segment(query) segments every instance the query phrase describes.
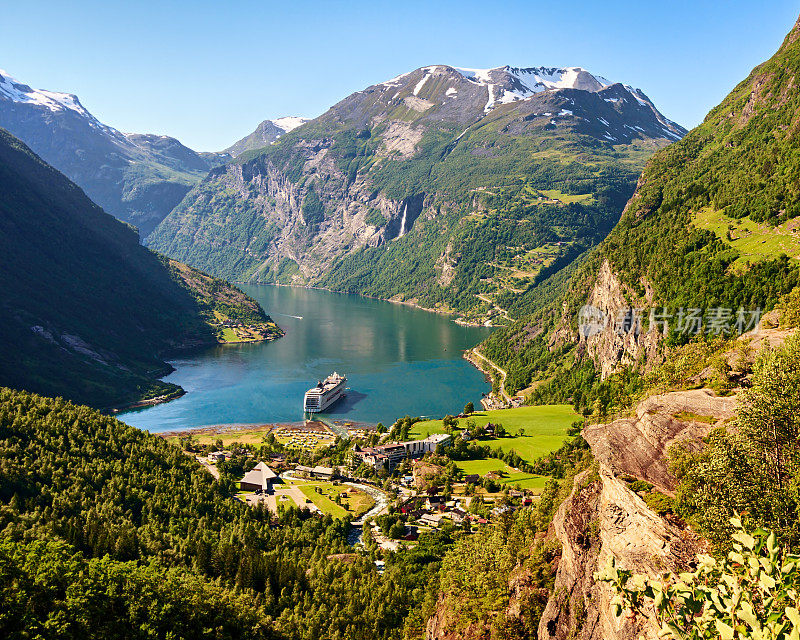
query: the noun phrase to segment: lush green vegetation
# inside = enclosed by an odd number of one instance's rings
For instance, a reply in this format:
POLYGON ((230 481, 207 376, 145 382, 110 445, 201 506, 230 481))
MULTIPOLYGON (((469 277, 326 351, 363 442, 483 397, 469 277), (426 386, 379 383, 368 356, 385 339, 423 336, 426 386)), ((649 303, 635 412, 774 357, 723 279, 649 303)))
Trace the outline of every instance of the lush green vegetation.
POLYGON ((614 610, 617 617, 627 608, 629 617, 646 616, 654 610, 664 637, 676 640, 699 640, 707 638, 720 638, 724 640, 767 638, 778 640, 790 640, 800 635, 800 599, 797 594, 800 583, 800 556, 788 553, 780 546, 774 533, 760 529, 748 534, 739 518, 731 518, 733 552, 719 560, 707 555, 698 555, 696 570, 654 580, 616 567, 612 556, 609 564, 594 577, 610 584, 618 594, 614 602, 614 610))
MULTIPOLYGON (((647 165, 623 217, 610 235, 575 271, 569 281, 554 278, 546 287, 533 291, 532 299, 524 303, 531 315, 508 329, 493 334, 481 351, 509 372, 507 386, 512 390, 526 387, 531 381, 544 382, 534 402, 574 401, 579 409, 593 411, 595 402, 615 390, 603 389, 592 366, 568 342, 551 351, 550 339, 555 326, 564 319, 575 332, 578 312, 604 259, 630 289, 629 302, 633 307, 665 307, 673 313, 679 308, 773 309, 779 298, 800 283, 795 249, 787 223, 800 213, 798 143, 793 133, 800 102, 791 84, 800 67, 800 44, 791 36, 771 59, 755 69, 702 123, 678 142, 656 153, 647 165), (645 282, 652 289, 646 295, 645 282)), ((634 382, 629 380, 618 383, 623 389, 634 382)), ((673 334, 673 342, 688 339, 673 334)))
POLYGON ((163 638, 269 638, 276 637, 257 598, 227 589, 181 568, 167 569, 157 563, 143 564, 113 560, 106 556, 102 558, 87 558, 63 541, 45 539, 23 542, 0 535, 0 628, 5 638, 50 637, 82 639, 163 638))
POLYGON ((507 485, 524 489, 529 489, 540 492, 544 487, 548 478, 515 470, 507 465, 504 461, 494 458, 489 459, 462 460, 457 463, 457 468, 466 475, 475 474, 482 476, 492 472, 498 473, 497 482, 501 485, 507 485))
POLYGON ((0 129, 0 273, 0 309, 4 310, 0 331, 0 384, 63 397, 102 407, 175 393, 179 388, 155 379, 169 370, 163 359, 167 352, 187 346, 216 342, 215 330, 210 324, 216 310, 241 320, 270 321, 257 304, 227 284, 181 265, 168 266, 165 259, 139 245, 136 231, 99 209, 80 189, 29 151, 22 143, 0 129))
MULTIPOLYGON (((457 631, 475 622, 491 631, 492 637, 515 638, 535 637, 540 617, 552 589, 560 550, 557 544, 538 533, 546 531, 556 510, 572 489, 575 474, 591 465, 591 455, 587 449, 583 449, 573 457, 563 480, 548 479, 540 497, 533 508, 501 514, 493 525, 482 529, 475 535, 461 539, 445 557, 442 567, 440 585, 442 599, 439 605, 440 620, 444 611, 450 613, 448 628, 457 631), (509 578, 522 573, 528 575, 530 588, 518 591, 518 614, 506 617, 504 612, 510 601, 511 593, 509 578)), ((590 475, 586 482, 594 482, 597 478, 590 475)))
MULTIPOLYGON (((484 440, 480 443, 507 452, 512 450, 529 462, 558 449, 566 441, 569 428, 578 416, 568 405, 551 405, 549 406, 530 406, 499 410, 475 412, 468 418, 455 419, 457 428, 464 429, 469 421, 473 421, 476 426, 482 427, 489 423, 502 425, 507 435, 500 438, 484 440)), ((416 422, 410 430, 410 439, 422 439, 433 433, 444 433, 446 430, 442 420, 416 422)))
POLYGON ((344 485, 320 482, 299 483, 299 488, 308 499, 324 513, 337 518, 352 516, 359 517, 369 510, 376 503, 369 495, 344 485), (348 498, 340 497, 343 492, 347 492, 348 498))
POLYGON ((161 631, 171 629, 175 637, 277 637, 289 639, 353 638, 360 639, 418 637, 435 602, 439 563, 454 539, 446 531, 423 536, 417 549, 389 557, 383 575, 377 573, 370 554, 345 563, 334 556, 347 550, 348 523, 287 508, 279 519, 261 508, 250 508, 231 497, 235 489, 228 479, 216 483, 200 465, 165 440, 135 429, 85 407, 4 389, 0 391, 0 579, 0 632, 5 637, 28 637, 37 629, 63 630, 63 637, 97 637, 169 637, 161 631))
POLYGON ((719 547, 727 545, 731 535, 730 514, 740 513, 747 529, 765 527, 775 531, 781 543, 796 550, 800 544, 800 495, 798 491, 800 466, 800 339, 792 338, 781 348, 764 353, 757 359, 753 368, 751 387, 740 394, 736 430, 719 429, 712 432, 702 453, 694 453, 687 449, 677 449, 670 454, 672 467, 680 481, 677 504, 680 513, 692 521, 719 547))

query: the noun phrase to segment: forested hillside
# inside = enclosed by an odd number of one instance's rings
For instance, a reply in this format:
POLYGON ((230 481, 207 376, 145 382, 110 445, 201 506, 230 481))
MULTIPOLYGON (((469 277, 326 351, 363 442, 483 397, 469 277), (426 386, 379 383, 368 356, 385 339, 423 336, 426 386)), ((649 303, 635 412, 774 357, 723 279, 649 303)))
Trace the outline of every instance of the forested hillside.
POLYGON ((278 638, 312 640, 340 638, 367 640, 404 638, 404 624, 413 638, 420 636, 425 621, 421 614, 426 598, 435 598, 438 563, 453 541, 447 534, 432 533, 414 550, 390 559, 381 575, 368 555, 349 563, 327 556, 347 551, 348 523, 288 509, 277 527, 269 525, 275 516, 233 499, 233 484, 217 482, 194 460, 164 440, 81 406, 0 388, 0 603, 0 633, 7 638, 29 637, 33 631, 57 630, 65 637, 278 638))
POLYGON ((458 312, 471 319, 497 318, 496 303, 529 288, 600 241, 615 224, 645 162, 652 152, 681 137, 685 130, 663 117, 641 91, 603 80, 581 69, 517 69, 467 70, 439 65, 419 69, 353 94, 317 118, 293 130, 269 146, 241 154, 233 163, 213 170, 147 240, 152 248, 218 276, 236 280, 319 285, 337 290, 414 301, 426 307, 458 312))
POLYGON ((274 336, 280 333, 258 304, 227 284, 168 260, 139 245, 137 233, 128 225, 115 219, 89 200, 82 190, 36 156, 21 142, 0 128, 0 303, 3 320, 0 324, 0 384, 67 398, 103 408, 178 392, 179 387, 156 380, 170 370, 162 358, 173 350, 218 342, 218 329, 212 326, 220 313, 237 321, 261 324, 267 333, 274 336))
MULTIPOLYGON (((701 124, 679 141, 655 154, 647 165, 617 227, 569 278, 554 278, 518 299, 516 307, 530 314, 510 328, 491 336, 484 351, 508 370, 510 387, 520 389, 538 380, 537 398, 563 399, 582 396, 598 383, 597 359, 606 359, 606 372, 618 364, 639 365, 653 354, 643 337, 621 340, 611 349, 612 336, 579 341, 577 330, 579 308, 589 301, 616 300, 603 310, 612 314, 635 308, 645 309, 644 329, 650 309, 657 308, 675 321, 680 308, 703 311, 719 308, 767 311, 798 283, 800 211, 797 188, 800 152, 797 128, 800 101, 794 88, 800 67, 800 27, 796 25, 773 58, 755 68, 701 124), (594 354, 595 363, 583 357, 587 349, 594 354)), ((667 344, 689 339, 674 332, 667 337, 667 344)), ((585 402, 579 398, 574 402, 586 408, 585 402)))

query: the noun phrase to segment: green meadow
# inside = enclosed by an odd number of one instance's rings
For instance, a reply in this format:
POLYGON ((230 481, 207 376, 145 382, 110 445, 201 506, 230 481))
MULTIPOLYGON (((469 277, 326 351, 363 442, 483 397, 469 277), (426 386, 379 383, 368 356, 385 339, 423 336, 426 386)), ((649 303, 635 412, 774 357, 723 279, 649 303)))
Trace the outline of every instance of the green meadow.
MULTIPOLYGON (((480 440, 481 444, 508 451, 512 449, 527 461, 532 461, 558 449, 568 437, 567 431, 571 424, 580 417, 569 405, 544 405, 542 406, 530 406, 499 410, 475 412, 470 418, 459 419, 459 428, 463 428, 468 419, 474 420, 477 425, 483 426, 490 422, 494 424, 502 424, 508 436, 502 438, 480 440)), ((444 433, 443 420, 421 421, 414 425, 410 433, 411 439, 422 439, 433 433, 444 433)))

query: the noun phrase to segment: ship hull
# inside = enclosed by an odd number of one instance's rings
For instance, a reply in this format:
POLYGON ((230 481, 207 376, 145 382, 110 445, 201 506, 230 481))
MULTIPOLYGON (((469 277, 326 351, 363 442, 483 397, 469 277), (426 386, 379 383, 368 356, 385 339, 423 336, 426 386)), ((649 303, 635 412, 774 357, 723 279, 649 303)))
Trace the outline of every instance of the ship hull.
POLYGON ((313 414, 322 412, 337 402, 346 395, 346 377, 331 388, 322 390, 318 389, 310 389, 306 394, 304 400, 304 412, 313 414))

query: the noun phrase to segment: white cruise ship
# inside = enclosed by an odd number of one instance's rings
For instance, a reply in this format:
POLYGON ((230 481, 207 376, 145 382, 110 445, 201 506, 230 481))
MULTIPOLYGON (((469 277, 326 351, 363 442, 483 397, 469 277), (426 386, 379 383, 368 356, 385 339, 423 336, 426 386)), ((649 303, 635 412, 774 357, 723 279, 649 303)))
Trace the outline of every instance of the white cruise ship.
POLYGON ((304 399, 304 412, 309 413, 316 413, 321 412, 346 395, 345 391, 345 387, 347 380, 346 376, 334 372, 323 381, 318 382, 317 386, 310 389, 306 392, 304 399))

